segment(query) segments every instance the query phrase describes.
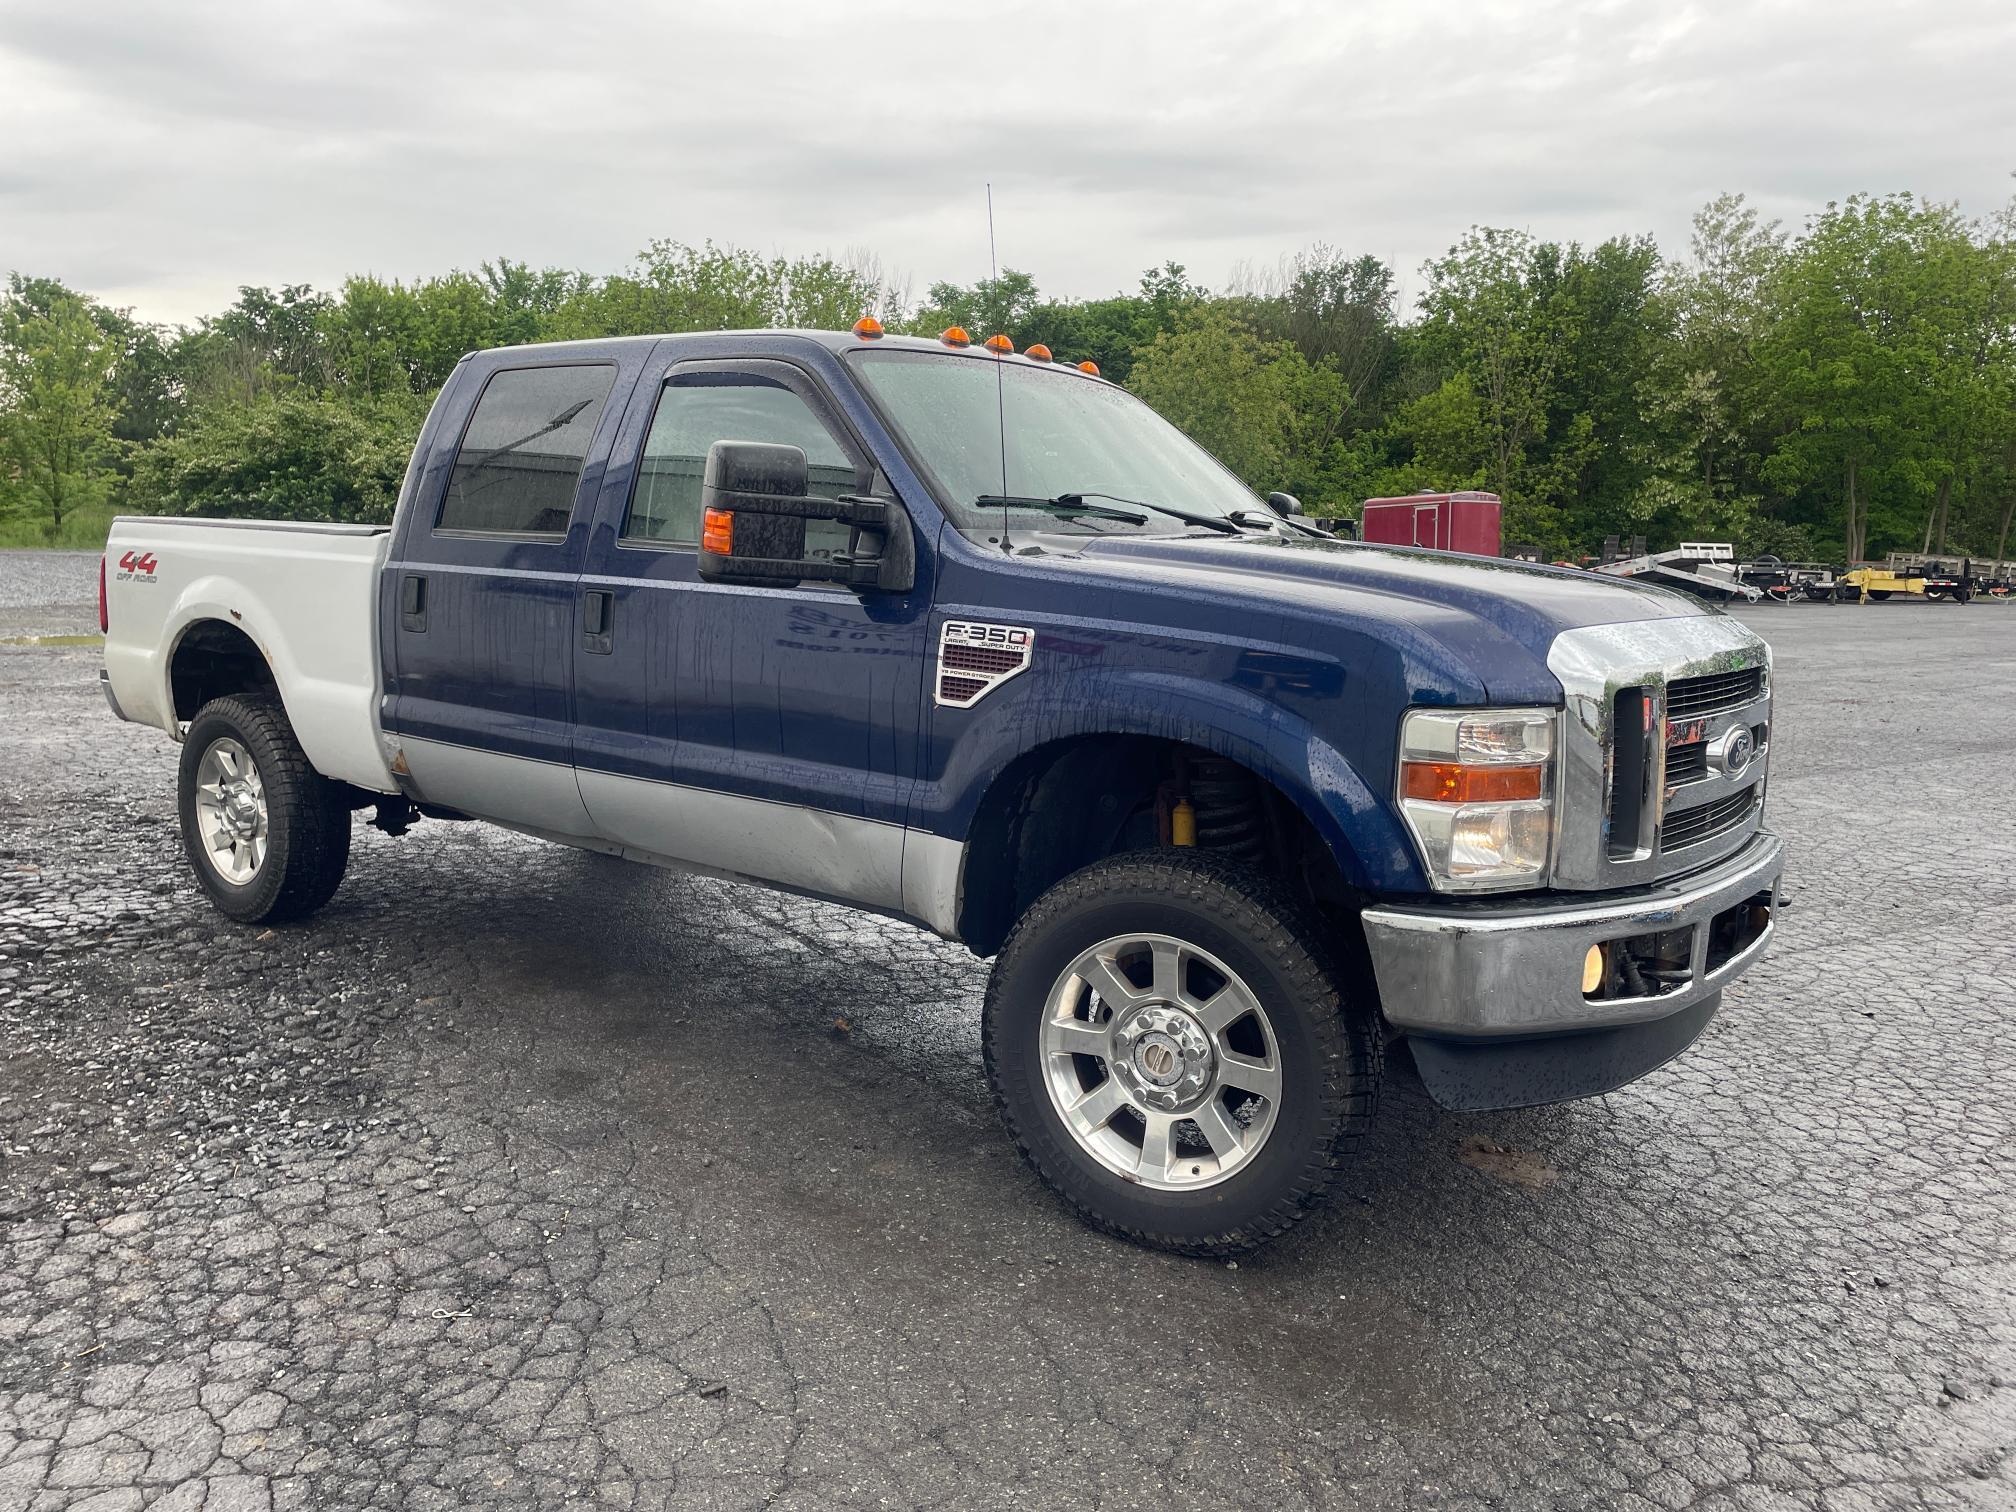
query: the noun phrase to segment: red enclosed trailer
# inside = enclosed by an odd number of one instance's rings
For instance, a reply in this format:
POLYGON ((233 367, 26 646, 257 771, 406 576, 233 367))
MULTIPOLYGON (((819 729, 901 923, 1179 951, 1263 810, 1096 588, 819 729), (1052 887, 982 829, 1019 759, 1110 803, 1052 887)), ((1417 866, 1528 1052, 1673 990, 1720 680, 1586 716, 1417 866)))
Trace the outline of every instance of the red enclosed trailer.
POLYGON ((1497 494, 1468 491, 1367 500, 1363 506, 1362 539, 1368 542, 1415 546, 1487 556, 1501 555, 1501 502, 1497 494))

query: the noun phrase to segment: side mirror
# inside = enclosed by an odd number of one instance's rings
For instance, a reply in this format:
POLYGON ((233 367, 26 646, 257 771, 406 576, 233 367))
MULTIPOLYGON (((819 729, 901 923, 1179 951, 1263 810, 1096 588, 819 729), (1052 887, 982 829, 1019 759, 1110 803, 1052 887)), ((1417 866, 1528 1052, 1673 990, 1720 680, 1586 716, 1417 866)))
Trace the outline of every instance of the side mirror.
POLYGON ((1297 497, 1283 492, 1273 492, 1268 495, 1266 502, 1277 513, 1285 517, 1297 517, 1304 513, 1301 503, 1297 497))
POLYGON ((791 445, 722 440, 709 447, 701 489, 702 527, 697 571, 702 580, 745 585, 787 586, 809 581, 841 583, 854 588, 902 592, 915 586, 914 544, 907 514, 896 500, 862 495, 834 499, 810 494, 808 465, 803 449, 791 445), (833 520, 851 527, 848 551, 827 561, 806 556, 807 521, 833 520))

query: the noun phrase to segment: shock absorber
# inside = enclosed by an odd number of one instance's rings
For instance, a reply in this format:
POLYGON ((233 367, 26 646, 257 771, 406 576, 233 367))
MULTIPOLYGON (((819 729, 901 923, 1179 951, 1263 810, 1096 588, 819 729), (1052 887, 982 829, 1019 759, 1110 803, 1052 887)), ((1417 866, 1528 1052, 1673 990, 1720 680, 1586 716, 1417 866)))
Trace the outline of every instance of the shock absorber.
POLYGON ((1217 850, 1243 861, 1258 862, 1266 859, 1267 831, 1259 790, 1250 774, 1232 762, 1213 757, 1197 757, 1188 763, 1188 792, 1195 809, 1196 843, 1201 848, 1217 850))

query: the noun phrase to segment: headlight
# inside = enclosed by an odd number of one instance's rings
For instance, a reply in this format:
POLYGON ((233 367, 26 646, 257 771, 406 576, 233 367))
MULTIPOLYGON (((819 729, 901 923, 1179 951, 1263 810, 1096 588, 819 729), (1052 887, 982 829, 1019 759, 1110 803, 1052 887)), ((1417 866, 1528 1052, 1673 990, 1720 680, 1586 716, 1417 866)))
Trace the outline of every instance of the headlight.
POLYGON ((1541 884, 1546 878, 1552 848, 1556 711, 1548 708, 1487 711, 1412 710, 1403 719, 1397 796, 1403 814, 1435 888, 1446 891, 1500 890, 1541 884))

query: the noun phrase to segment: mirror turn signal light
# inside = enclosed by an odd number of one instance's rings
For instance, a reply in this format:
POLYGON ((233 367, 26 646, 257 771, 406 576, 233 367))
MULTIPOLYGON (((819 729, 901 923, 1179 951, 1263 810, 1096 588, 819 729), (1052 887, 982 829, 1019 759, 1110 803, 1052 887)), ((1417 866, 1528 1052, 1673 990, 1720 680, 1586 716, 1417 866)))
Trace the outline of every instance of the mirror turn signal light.
POLYGON ((701 548, 706 551, 726 556, 732 554, 734 512, 711 507, 704 509, 701 539, 701 548))
POLYGON ((947 328, 941 334, 940 339, 945 345, 961 348, 969 346, 972 342, 969 333, 963 328, 955 325, 947 328))
POLYGON ((1544 796, 1545 765, 1466 765, 1458 763, 1407 761, 1403 770, 1403 797, 1433 802, 1455 804, 1538 800, 1544 796))
POLYGON ((879 320, 871 316, 860 318, 853 326, 853 332, 859 338, 868 340, 879 339, 885 334, 883 325, 879 320))
POLYGON ((985 340, 984 346, 989 350, 1002 355, 1012 354, 1015 350, 1011 339, 1004 334, 996 333, 985 340))
POLYGON ((1030 360, 1046 363, 1052 361, 1052 354, 1049 348, 1044 344, 1032 344, 1023 354, 1030 360))
POLYGON ((1096 363, 1089 360, 1079 362, 1076 366, 1079 370, 1096 377, 1100 375, 1100 369, 1096 363))

